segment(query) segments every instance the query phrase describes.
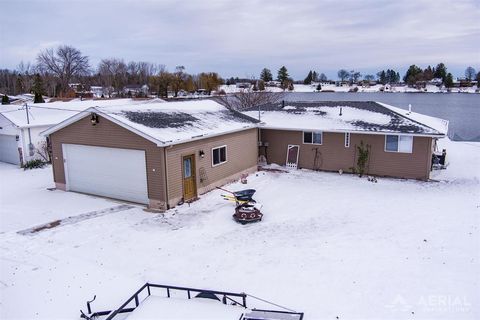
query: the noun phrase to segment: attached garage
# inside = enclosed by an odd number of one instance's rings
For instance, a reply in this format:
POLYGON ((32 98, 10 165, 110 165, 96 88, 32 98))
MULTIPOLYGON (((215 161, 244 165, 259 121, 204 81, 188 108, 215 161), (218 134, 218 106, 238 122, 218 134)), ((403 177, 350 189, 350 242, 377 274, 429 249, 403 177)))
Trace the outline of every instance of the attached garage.
POLYGON ((62 144, 65 171, 66 189, 68 190, 97 195, 145 204, 149 203, 147 182, 145 150, 138 150, 69 144, 62 144))
POLYGON ((20 164, 20 158, 18 148, 18 144, 16 136, 12 135, 8 135, 0 134, 0 162, 4 162, 13 164, 18 165, 20 164))
POLYGON ((139 104, 135 106, 123 105, 90 108, 45 131, 45 135, 49 136, 52 148, 53 171, 56 188, 145 204, 150 208, 164 210, 185 202, 192 201, 202 194, 216 187, 237 179, 243 174, 255 171, 257 167, 257 120, 245 116, 210 100, 139 104), (224 152, 215 160, 213 151, 224 148, 224 152))

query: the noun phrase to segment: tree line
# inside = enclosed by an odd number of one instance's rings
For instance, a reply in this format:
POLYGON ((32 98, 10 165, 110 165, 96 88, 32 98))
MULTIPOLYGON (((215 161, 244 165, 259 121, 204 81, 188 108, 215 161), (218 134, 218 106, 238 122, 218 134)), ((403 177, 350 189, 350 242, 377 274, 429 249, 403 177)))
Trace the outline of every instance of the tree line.
MULTIPOLYGON (((171 93, 176 97, 182 91, 190 92, 203 91, 208 94, 218 89, 221 84, 233 84, 243 81, 251 83, 253 91, 264 91, 266 85, 278 85, 271 82, 275 79, 280 87, 284 90, 292 90, 295 83, 309 84, 330 81, 327 76, 314 70, 310 70, 303 81, 294 81, 284 65, 277 70, 275 78, 271 70, 266 67, 262 69, 258 78, 247 79, 231 78, 225 81, 215 72, 203 72, 196 74, 187 73, 184 66, 176 66, 173 71, 168 71, 165 65, 141 61, 134 61, 126 62, 120 58, 112 58, 102 59, 94 69, 90 63, 88 56, 83 55, 81 51, 71 46, 63 45, 56 48, 51 48, 41 51, 37 56, 35 65, 20 63, 16 70, 0 69, 0 92, 11 95, 15 95, 23 93, 35 93, 35 100, 41 101, 44 95, 52 97, 70 97, 73 93, 70 84, 76 83, 76 89, 88 91, 91 86, 101 86, 105 97, 124 96, 128 94, 125 90, 126 85, 149 85, 148 93, 167 98, 171 93)), ((393 84, 398 83, 402 80, 410 86, 437 79, 448 88, 453 86, 453 77, 443 62, 433 67, 429 66, 424 69, 412 64, 401 79, 399 72, 393 69, 381 70, 375 76, 371 74, 362 75, 359 71, 340 69, 337 73, 338 81, 353 83, 377 81, 382 84, 393 84)), ((465 71, 465 79, 469 82, 473 80, 480 81, 480 74, 472 67, 468 67, 465 71)), ((135 95, 141 95, 146 93, 136 91, 135 95)), ((321 89, 320 83, 317 89, 321 89)))
POLYGON ((103 86, 105 97, 122 96, 129 94, 123 89, 128 85, 148 85, 150 93, 163 97, 167 97, 170 91, 175 97, 183 90, 190 92, 202 90, 209 94, 212 90, 217 90, 219 85, 223 83, 223 79, 215 72, 202 72, 198 74, 191 74, 187 73, 184 66, 177 66, 171 73, 164 65, 141 61, 134 61, 126 62, 120 58, 112 58, 102 59, 96 68, 92 67, 87 56, 83 55, 80 50, 70 46, 63 45, 56 48, 51 48, 41 51, 37 56, 35 65, 20 63, 16 70, 0 69, 0 92, 12 95, 27 93, 32 93, 36 96, 69 97, 73 94, 70 84, 75 83, 77 88, 87 91, 93 86, 103 86))

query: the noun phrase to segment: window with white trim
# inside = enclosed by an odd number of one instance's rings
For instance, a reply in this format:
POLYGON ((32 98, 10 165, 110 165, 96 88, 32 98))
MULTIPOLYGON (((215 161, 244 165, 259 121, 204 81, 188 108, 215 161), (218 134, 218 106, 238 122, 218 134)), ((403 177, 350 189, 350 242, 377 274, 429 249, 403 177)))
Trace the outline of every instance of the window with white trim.
POLYGON ((349 148, 350 146, 350 133, 346 132, 348 133, 345 133, 345 144, 344 144, 346 148, 349 148))
POLYGON ((306 144, 315 144, 322 145, 323 135, 321 131, 304 131, 303 134, 303 143, 306 144))
POLYGON ((215 147, 217 148, 212 148, 212 166, 216 166, 224 163, 227 162, 227 149, 226 144, 225 146, 215 147))
POLYGON ((411 153, 412 153, 413 149, 413 136, 403 135, 386 135, 385 138, 385 151, 388 152, 411 153))

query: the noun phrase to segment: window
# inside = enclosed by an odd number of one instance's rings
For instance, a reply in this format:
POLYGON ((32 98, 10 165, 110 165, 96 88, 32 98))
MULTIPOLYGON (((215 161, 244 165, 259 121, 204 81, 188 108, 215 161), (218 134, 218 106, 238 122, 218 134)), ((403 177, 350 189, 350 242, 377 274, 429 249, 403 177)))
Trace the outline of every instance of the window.
POLYGON ((315 132, 305 131, 303 133, 303 143, 306 144, 317 144, 321 145, 322 143, 322 132, 318 131, 315 132))
POLYGON ((227 162, 226 147, 227 146, 221 146, 212 149, 212 166, 214 166, 222 164, 226 162, 227 162))
POLYGON ((345 133, 345 146, 346 148, 350 147, 350 133, 345 133))
POLYGON ((385 140, 385 151, 390 152, 411 153, 412 153, 413 147, 413 136, 406 136, 390 135, 386 135, 385 140))

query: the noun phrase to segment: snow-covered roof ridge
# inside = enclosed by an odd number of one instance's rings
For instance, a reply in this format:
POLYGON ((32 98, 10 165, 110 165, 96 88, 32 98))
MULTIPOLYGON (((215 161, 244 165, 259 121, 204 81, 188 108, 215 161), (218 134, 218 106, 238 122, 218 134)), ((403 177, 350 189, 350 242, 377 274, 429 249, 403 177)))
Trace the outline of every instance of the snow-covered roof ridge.
POLYGON ((132 106, 140 104, 157 104, 165 101, 157 98, 155 99, 113 99, 91 100, 74 100, 66 102, 61 101, 35 104, 31 103, 27 103, 29 116, 27 120, 26 107, 19 105, 8 105, 2 106, 0 113, 16 126, 21 128, 28 127, 50 126, 55 125, 74 115, 91 107, 122 106, 132 106))
MULTIPOLYGON (((444 120, 423 115, 410 113, 397 108, 373 101, 283 101, 277 103, 264 105, 260 107, 261 120, 265 128, 292 130, 314 130, 338 132, 348 132, 391 133, 430 136, 446 136, 449 123, 444 120), (447 123, 447 125, 439 125, 439 123, 447 123)), ((258 115, 258 107, 248 109, 243 113, 253 117, 258 115)))
POLYGON ((205 99, 206 100, 196 100, 176 102, 156 103, 129 105, 119 105, 97 106, 86 109, 82 113, 70 118, 47 130, 43 134, 48 135, 92 113, 96 113, 121 126, 161 146, 165 146, 234 132, 256 127, 258 120, 245 115, 239 112, 229 109, 214 101, 205 99))

